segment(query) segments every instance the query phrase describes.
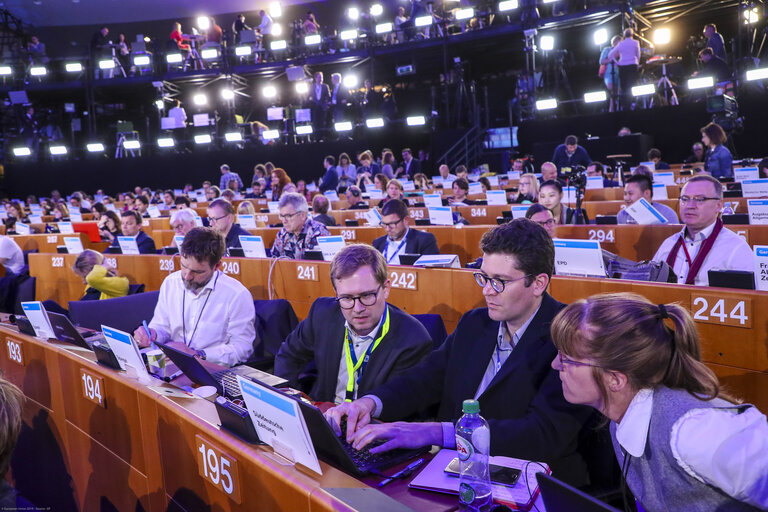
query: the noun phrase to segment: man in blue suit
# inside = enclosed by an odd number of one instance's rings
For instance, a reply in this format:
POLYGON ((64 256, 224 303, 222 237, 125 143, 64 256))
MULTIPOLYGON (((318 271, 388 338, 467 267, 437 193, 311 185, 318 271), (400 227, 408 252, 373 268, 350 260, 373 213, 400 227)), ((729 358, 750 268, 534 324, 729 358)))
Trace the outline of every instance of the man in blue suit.
POLYGON ((480 243, 484 256, 480 271, 475 273, 475 279, 482 289, 488 307, 469 311, 462 316, 455 330, 440 347, 411 369, 352 402, 327 410, 326 417, 338 432, 341 417, 347 416, 347 438, 357 450, 375 440, 385 440, 383 445, 370 449, 375 453, 403 447, 439 446, 455 449, 454 423, 462 414, 462 402, 467 399, 478 399, 482 416, 489 422, 491 433, 490 454, 547 462, 556 476, 578 486, 587 483, 586 464, 576 449, 579 432, 593 413, 587 408, 570 404, 564 399, 558 374, 550 366, 557 353, 549 332, 550 323, 563 306, 546 292, 554 267, 554 244, 544 228, 526 218, 498 226, 485 233, 480 243), (438 409, 436 421, 408 423, 398 421, 436 405, 438 409), (370 424, 371 418, 398 422, 370 424))
POLYGON ((384 205, 381 212, 382 218, 381 223, 387 234, 374 240, 373 246, 383 254, 388 264, 399 264, 399 255, 404 254, 413 254, 426 255, 439 254, 436 238, 432 233, 417 230, 409 227, 409 217, 407 207, 403 201, 396 199, 391 199, 384 205))
POLYGON ((325 172, 318 189, 322 192, 330 190, 336 190, 338 186, 338 174, 335 168, 335 157, 329 155, 324 158, 324 164, 325 172))

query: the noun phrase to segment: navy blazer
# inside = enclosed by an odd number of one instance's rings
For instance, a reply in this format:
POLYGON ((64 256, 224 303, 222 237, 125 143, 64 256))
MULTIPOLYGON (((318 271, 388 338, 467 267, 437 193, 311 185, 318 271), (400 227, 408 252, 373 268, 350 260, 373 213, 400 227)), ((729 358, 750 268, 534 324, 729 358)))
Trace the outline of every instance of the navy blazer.
MULTIPOLYGON (((405 253, 410 254, 431 255, 440 254, 437 244, 435 236, 431 233, 414 229, 410 227, 406 238, 405 253)), ((386 257, 387 235, 375 239, 372 245, 386 257)))
MULTIPOLYGON (((136 240, 137 244, 140 254, 155 254, 157 253, 155 244, 153 239, 143 231, 139 231, 138 235, 136 236, 136 240)), ((116 235, 109 247, 120 247, 118 240, 116 235)))
MULTIPOLYGON (((564 306, 545 293, 541 306, 520 340, 493 380, 479 398, 481 415, 489 422, 491 433, 491 455, 501 455, 549 463, 555 475, 575 486, 587 483, 586 463, 576 451, 579 432, 593 412, 590 407, 569 404, 563 396, 559 374, 549 366, 557 353, 549 332, 551 321, 564 306)), ((437 420, 455 422, 462 414, 462 401, 473 398, 496 348, 499 322, 489 319, 487 307, 468 311, 462 316, 456 329, 439 348, 413 369, 368 393, 380 397, 383 407, 380 418, 385 421, 399 420, 439 403, 437 420)))
POLYGON ((241 235, 250 237, 251 233, 244 229, 237 223, 233 223, 230 229, 225 238, 225 250, 231 247, 238 248, 242 248, 241 243, 239 237, 241 235))
MULTIPOLYGON (((299 374, 311 360, 315 360, 318 370, 318 377, 309 394, 313 400, 330 402, 334 401, 344 342, 345 320, 338 304, 334 298, 322 297, 314 301, 307 316, 285 340, 275 358, 274 374, 288 380, 291 386, 297 387, 299 374)), ((388 333, 372 353, 358 384, 358 397, 363 396, 369 390, 386 382, 394 376, 412 367, 424 358, 432 350, 432 340, 423 325, 416 318, 389 304, 390 326, 388 333)))
POLYGON ((336 170, 335 166, 330 166, 326 171, 323 177, 319 186, 319 191, 324 192, 330 190, 336 190, 338 186, 339 181, 338 174, 336 170))

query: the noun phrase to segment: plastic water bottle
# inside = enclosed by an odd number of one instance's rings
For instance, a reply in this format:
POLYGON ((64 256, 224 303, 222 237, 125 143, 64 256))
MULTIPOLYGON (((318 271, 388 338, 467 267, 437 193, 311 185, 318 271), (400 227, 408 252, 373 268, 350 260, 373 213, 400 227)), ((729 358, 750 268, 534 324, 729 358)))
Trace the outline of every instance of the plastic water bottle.
POLYGON ((492 504, 492 492, 489 471, 489 463, 490 431, 488 423, 479 414, 479 402, 475 400, 464 400, 463 405, 463 415, 456 424, 456 443, 459 460, 459 497, 462 510, 471 511, 489 511, 492 504))
POLYGON ((725 202, 725 204, 722 210, 722 214, 725 215, 733 215, 734 211, 730 203, 729 202, 725 202))

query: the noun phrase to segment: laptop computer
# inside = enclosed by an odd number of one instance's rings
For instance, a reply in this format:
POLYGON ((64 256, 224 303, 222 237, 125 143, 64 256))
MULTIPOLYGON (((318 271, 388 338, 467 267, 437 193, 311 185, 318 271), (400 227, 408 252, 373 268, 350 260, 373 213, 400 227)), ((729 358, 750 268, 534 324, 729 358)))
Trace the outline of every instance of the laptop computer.
POLYGON ((66 342, 88 349, 93 349, 93 343, 96 341, 104 341, 104 337, 102 333, 88 329, 74 326, 66 315, 52 312, 47 312, 50 323, 57 340, 66 342))
POLYGON ((361 450, 355 450, 346 440, 346 420, 342 421, 342 436, 337 436, 333 429, 318 408, 295 397, 290 397, 298 400, 310 437, 319 457, 323 460, 351 474, 362 475, 396 465, 414 458, 428 451, 430 447, 425 447, 417 449, 397 449, 378 454, 370 454, 370 449, 383 443, 384 441, 373 442, 361 450))
POLYGON ((578 490, 551 476, 544 473, 537 473, 536 476, 544 504, 548 511, 591 512, 619 512, 619 510, 604 503, 578 490))
POLYGON ((307 260, 318 261, 322 261, 324 260, 322 251, 316 250, 305 250, 302 259, 307 260))
POLYGON ((755 290, 755 280, 754 273, 749 271, 716 269, 710 269, 708 272, 708 282, 710 287, 731 288, 751 290, 755 290))
POLYGON ((36 332, 35 332, 34 328, 29 320, 26 316, 16 316, 16 324, 20 332, 27 335, 34 337, 36 336, 36 332))
POLYGON ((220 370, 212 373, 201 362, 196 356, 167 345, 158 345, 172 362, 195 384, 206 386, 212 386, 220 390, 222 395, 234 399, 242 397, 237 381, 236 374, 252 380, 256 379, 274 386, 280 386, 286 384, 287 380, 247 366, 240 366, 220 370))
POLYGON ((421 254, 416 254, 404 253, 399 256, 399 265, 408 265, 413 266, 416 261, 421 257, 421 254))

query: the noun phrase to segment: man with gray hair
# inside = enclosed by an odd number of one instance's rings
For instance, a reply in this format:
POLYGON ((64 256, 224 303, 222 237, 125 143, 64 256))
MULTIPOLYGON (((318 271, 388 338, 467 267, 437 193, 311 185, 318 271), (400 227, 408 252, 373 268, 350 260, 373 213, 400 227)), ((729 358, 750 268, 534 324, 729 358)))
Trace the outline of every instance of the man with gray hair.
POLYGON ((182 209, 174 212, 170 218, 170 225, 174 232, 174 236, 172 240, 171 247, 178 247, 176 240, 176 236, 184 237, 196 225, 195 218, 195 214, 189 209, 182 209))
POLYGON ((341 250, 333 259, 330 269, 331 282, 336 292, 336 298, 322 297, 315 300, 308 315, 284 341, 275 359, 275 375, 288 379, 295 388, 298 384, 298 376, 308 362, 315 360, 318 370, 318 376, 309 394, 313 400, 340 403, 353 400, 418 363, 431 351, 433 342, 423 325, 413 317, 387 302, 391 287, 386 264, 382 255, 372 247, 364 244, 352 244, 341 250))
POLYGON ((280 198, 278 206, 279 210, 279 217, 283 224, 283 228, 277 234, 271 253, 271 257, 286 257, 292 259, 302 259, 305 251, 314 249, 317 245, 317 236, 326 236, 330 234, 325 225, 308 217, 308 205, 305 197, 299 193, 289 192, 283 194, 280 198))

